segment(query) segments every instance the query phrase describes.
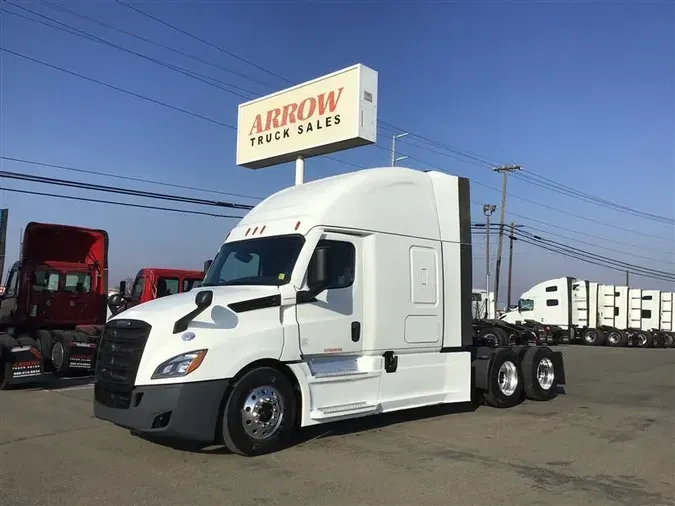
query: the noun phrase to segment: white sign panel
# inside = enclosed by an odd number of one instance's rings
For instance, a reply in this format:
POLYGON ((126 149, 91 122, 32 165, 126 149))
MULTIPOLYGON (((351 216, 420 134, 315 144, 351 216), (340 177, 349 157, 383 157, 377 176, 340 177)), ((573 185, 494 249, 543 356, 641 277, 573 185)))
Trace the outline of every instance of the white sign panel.
POLYGON ((295 160, 299 155, 305 158, 374 143, 377 139, 377 98, 378 73, 370 68, 358 64, 347 68, 258 99, 238 105, 238 120, 236 163, 241 166, 258 169, 295 160))

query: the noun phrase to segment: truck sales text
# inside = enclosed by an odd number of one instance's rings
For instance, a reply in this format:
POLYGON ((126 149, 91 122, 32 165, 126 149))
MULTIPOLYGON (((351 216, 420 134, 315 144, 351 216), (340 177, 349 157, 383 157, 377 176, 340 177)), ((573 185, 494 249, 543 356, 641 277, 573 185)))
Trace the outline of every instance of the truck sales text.
POLYGON ((315 97, 309 97, 299 102, 287 104, 282 107, 272 109, 263 114, 257 114, 249 134, 251 146, 259 146, 291 137, 293 127, 297 135, 308 133, 339 125, 341 121, 340 113, 335 113, 344 87, 326 93, 322 93, 315 97))

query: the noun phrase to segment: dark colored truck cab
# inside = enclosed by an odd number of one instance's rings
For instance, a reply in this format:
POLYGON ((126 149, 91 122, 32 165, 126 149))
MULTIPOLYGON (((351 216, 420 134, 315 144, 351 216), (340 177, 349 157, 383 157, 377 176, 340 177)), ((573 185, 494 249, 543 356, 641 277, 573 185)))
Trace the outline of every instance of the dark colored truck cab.
POLYGON ((108 238, 106 231, 72 226, 31 222, 25 228, 20 260, 10 268, 4 293, 0 297, 0 390, 18 383, 35 380, 50 374, 63 377, 74 370, 94 371, 98 338, 106 321, 107 305, 108 238))

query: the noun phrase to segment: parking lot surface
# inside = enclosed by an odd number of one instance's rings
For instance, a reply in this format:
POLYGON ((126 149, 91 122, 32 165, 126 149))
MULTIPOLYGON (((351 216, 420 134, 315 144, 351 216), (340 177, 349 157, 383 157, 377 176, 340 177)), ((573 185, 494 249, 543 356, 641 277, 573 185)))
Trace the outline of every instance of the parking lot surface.
POLYGON ((548 403, 526 402, 515 408, 504 410, 481 407, 471 413, 436 408, 337 424, 305 432, 296 446, 273 455, 254 458, 237 457, 216 446, 198 452, 166 447, 132 436, 129 432, 93 418, 91 384, 60 382, 67 388, 37 387, 0 393, 0 502, 3 506, 238 505, 268 504, 291 505, 480 505, 675 505, 675 349, 618 349, 563 346, 567 376, 566 394, 548 403))

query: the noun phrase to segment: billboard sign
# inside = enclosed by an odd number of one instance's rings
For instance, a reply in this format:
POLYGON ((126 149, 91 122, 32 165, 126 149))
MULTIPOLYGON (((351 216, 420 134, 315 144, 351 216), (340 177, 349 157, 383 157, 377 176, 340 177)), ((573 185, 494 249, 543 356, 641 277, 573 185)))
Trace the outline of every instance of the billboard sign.
POLYGON ((266 96, 239 105, 238 114, 236 164, 247 168, 258 169, 295 160, 299 156, 307 158, 374 143, 377 139, 377 121, 378 73, 360 63, 341 70, 266 96))

